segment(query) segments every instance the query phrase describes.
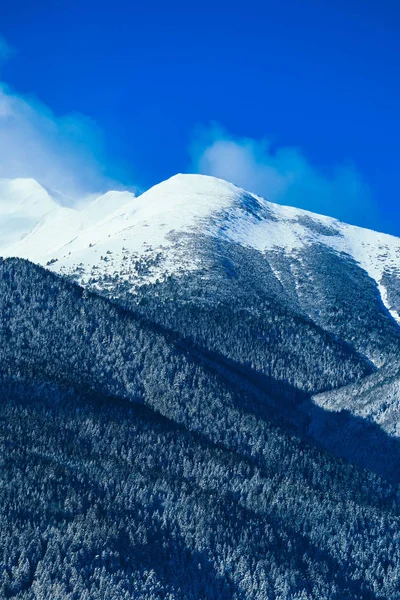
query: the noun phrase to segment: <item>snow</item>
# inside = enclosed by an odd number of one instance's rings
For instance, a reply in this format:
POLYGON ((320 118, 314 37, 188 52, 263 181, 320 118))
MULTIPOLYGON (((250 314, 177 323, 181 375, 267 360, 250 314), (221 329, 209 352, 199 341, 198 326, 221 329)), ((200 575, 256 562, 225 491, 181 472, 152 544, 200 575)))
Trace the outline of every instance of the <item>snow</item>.
MULTIPOLYGON (((12 243, 4 244, 0 248, 0 255, 5 256, 16 256, 29 259, 35 262, 45 264, 59 252, 63 247, 67 247, 88 229, 100 223, 112 213, 131 201, 134 197, 133 193, 113 191, 95 198, 91 202, 82 204, 80 207, 74 208, 63 206, 56 202, 51 195, 35 182, 37 195, 41 202, 40 207, 36 212, 22 236, 12 236, 12 243), (46 195, 47 204, 43 201, 46 195)), ((0 207, 6 205, 10 206, 10 214, 17 214, 19 205, 26 206, 27 201, 21 202, 18 194, 16 194, 14 204, 7 199, 7 189, 0 189, 0 207)), ((30 193, 30 206, 35 188, 30 184, 31 180, 22 180, 25 184, 24 190, 30 193)), ((0 214, 0 227, 1 225, 1 212, 0 214)))
POLYGON ((46 190, 35 181, 31 179, 0 179, 0 237, 2 246, 7 247, 25 236, 37 222, 58 205, 51 197, 46 190))
POLYGON ((348 253, 376 282, 383 302, 399 324, 400 316, 389 304, 387 292, 381 279, 385 272, 397 271, 400 260, 400 239, 389 235, 345 224, 334 219, 295 208, 274 204, 224 181, 208 176, 179 174, 157 185, 138 197, 129 192, 109 192, 75 208, 60 205, 57 195, 46 190, 33 180, 0 180, 0 230, 2 234, 0 252, 1 256, 20 256, 45 265, 52 260, 51 269, 64 273, 74 272, 80 266, 81 282, 86 284, 94 267, 101 275, 117 273, 124 278, 126 260, 129 256, 140 257, 154 257, 161 254, 163 261, 147 275, 147 281, 199 267, 199 257, 179 252, 174 234, 198 233, 221 238, 263 251, 280 248, 290 255, 310 244, 323 244, 335 251, 348 253))

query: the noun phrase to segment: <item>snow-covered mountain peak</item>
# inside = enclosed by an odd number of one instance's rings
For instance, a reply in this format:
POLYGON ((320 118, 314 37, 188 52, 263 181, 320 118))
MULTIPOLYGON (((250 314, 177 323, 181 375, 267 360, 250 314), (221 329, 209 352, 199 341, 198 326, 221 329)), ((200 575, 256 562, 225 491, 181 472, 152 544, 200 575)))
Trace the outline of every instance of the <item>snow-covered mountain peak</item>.
POLYGON ((229 196, 234 197, 242 192, 241 188, 225 180, 206 175, 178 173, 168 179, 157 184, 142 195, 153 195, 158 196, 179 195, 187 199, 192 195, 199 196, 210 195, 217 197, 229 196))
POLYGON ((241 196, 242 190, 227 182, 210 176, 198 175, 178 174, 154 186, 144 193, 138 198, 142 218, 156 217, 169 214, 174 220, 174 224, 177 225, 180 217, 182 226, 190 226, 192 219, 203 218, 216 213, 220 210, 231 206, 235 200, 241 196))
POLYGON ((135 197, 133 193, 125 191, 110 191, 100 196, 96 196, 72 207, 68 206, 73 200, 56 191, 46 189, 34 179, 22 178, 18 179, 0 179, 0 231, 1 235, 0 250, 0 256, 18 256, 30 259, 37 262, 45 262, 49 254, 78 236, 85 228, 92 227, 104 220, 112 213, 118 210, 123 206, 132 202, 135 197))
MULTIPOLYGON (((293 244, 298 245, 293 239, 298 238, 303 240, 314 233, 341 236, 341 223, 334 219, 292 207, 275 204, 224 180, 204 175, 178 174, 156 185, 139 197, 134 209, 137 217, 157 219, 163 215, 168 215, 174 225, 173 230, 195 230, 199 232, 214 235, 232 241, 236 241, 262 250, 276 243, 274 229, 279 229, 284 223, 292 230, 293 244), (260 231, 267 223, 271 231, 266 230, 259 240, 260 231)), ((281 239, 280 245, 284 245, 288 240, 281 239)))
POLYGON ((10 179, 0 178, 0 214, 11 213, 21 209, 32 212, 35 211, 37 215, 45 212, 56 206, 56 203, 48 192, 36 180, 29 178, 24 178, 10 179))
POLYGON ((256 250, 262 253, 278 252, 295 259, 308 248, 319 245, 335 253, 346 255, 357 262, 377 283, 384 303, 395 318, 399 321, 396 293, 389 299, 387 289, 389 279, 400 277, 400 240, 395 237, 344 224, 334 219, 299 209, 275 204, 222 180, 202 175, 178 174, 150 189, 138 197, 131 193, 111 191, 75 208, 63 207, 41 186, 33 180, 0 180, 0 230, 3 234, 0 255, 28 258, 42 264, 51 263, 51 268, 63 273, 74 273, 82 284, 116 277, 127 280, 132 289, 137 285, 175 274, 199 268, 202 258, 191 241, 205 236, 256 250), (135 266, 144 261, 148 267, 137 270, 135 266))
POLYGON ((87 226, 95 225, 126 205, 130 205, 136 198, 132 192, 126 191, 108 191, 100 196, 92 198, 89 202, 85 202, 79 209, 83 219, 85 221, 87 226))
POLYGON ((13 244, 28 234, 30 231, 45 215, 58 206, 54 200, 50 195, 39 183, 32 179, 24 178, 17 179, 0 179, 0 237, 2 246, 7 247, 13 244))

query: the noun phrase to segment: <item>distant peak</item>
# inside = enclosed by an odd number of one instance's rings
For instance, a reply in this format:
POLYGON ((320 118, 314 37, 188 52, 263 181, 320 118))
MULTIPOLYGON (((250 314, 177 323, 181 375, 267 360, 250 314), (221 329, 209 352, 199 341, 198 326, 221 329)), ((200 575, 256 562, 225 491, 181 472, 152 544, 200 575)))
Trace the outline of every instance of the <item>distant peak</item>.
POLYGON ((131 199, 135 197, 135 193, 131 191, 127 190, 108 190, 102 194, 97 197, 98 201, 100 199, 111 199, 114 197, 121 197, 125 196, 127 198, 131 198, 131 199))
POLYGON ((83 208, 88 207, 93 207, 98 206, 109 207, 110 210, 115 209, 122 205, 130 202, 136 198, 135 194, 133 192, 125 190, 125 191, 110 190, 100 195, 95 195, 90 198, 88 202, 83 205, 83 208))
POLYGON ((10 213, 20 210, 27 210, 31 215, 32 211, 36 214, 43 214, 48 211, 57 206, 57 204, 54 199, 43 186, 34 179, 30 178, 19 178, 15 179, 0 179, 0 207, 2 212, 10 213))
POLYGON ((126 205, 130 205, 136 198, 135 194, 129 191, 107 191, 107 192, 93 199, 81 208, 81 214, 86 220, 94 224, 100 221, 126 205))
POLYGON ((36 180, 32 178, 0 178, 0 185, 3 189, 7 187, 10 189, 31 190, 40 191, 46 192, 46 189, 36 180))

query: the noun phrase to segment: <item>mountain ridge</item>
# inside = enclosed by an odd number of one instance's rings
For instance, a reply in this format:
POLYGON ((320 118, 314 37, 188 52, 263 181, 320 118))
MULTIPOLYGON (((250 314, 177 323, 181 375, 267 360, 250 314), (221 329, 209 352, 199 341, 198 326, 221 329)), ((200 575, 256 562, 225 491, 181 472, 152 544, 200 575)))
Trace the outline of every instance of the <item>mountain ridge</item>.
MULTIPOLYGON (((206 263, 195 237, 203 236, 255 250, 266 257, 277 280, 284 288, 289 269, 293 287, 292 294, 299 296, 302 277, 313 281, 314 273, 304 265, 310 250, 318 253, 318 249, 354 260, 376 284, 382 303, 396 323, 400 322, 400 292, 399 288, 400 238, 341 223, 335 219, 295 208, 271 203, 232 184, 209 176, 178 174, 136 197, 129 192, 108 192, 83 205, 72 208, 60 206, 51 198, 51 207, 22 238, 0 248, 0 255, 27 258, 64 275, 72 276, 81 285, 87 285, 99 291, 112 289, 115 278, 134 294, 137 287, 176 275, 200 270, 206 263)), ((17 184, 41 189, 48 199, 48 192, 32 180, 18 180, 17 184)), ((0 207, 8 199, 1 196, 0 187, 0 207)))
POLYGON ((50 211, 18 242, 0 249, 0 255, 27 258, 123 305, 140 312, 147 318, 209 352, 216 352, 246 369, 249 365, 257 372, 315 395, 316 403, 333 410, 346 409, 382 425, 387 433, 396 435, 397 387, 385 383, 384 388, 393 390, 393 400, 387 408, 384 397, 369 403, 370 408, 360 412, 353 394, 348 395, 346 385, 358 386, 357 379, 384 367, 380 377, 389 372, 386 366, 397 363, 400 352, 400 239, 340 222, 335 219, 295 208, 274 204, 224 181, 207 176, 178 174, 136 197, 129 192, 109 192, 78 208, 59 207, 50 211), (326 362, 320 365, 321 377, 302 362, 301 343, 306 343, 316 366, 324 355, 326 362), (343 387, 343 396, 339 402, 333 389, 343 387), (327 385, 329 369, 334 384, 327 385), (229 328, 235 331, 235 336, 226 334, 229 328))
MULTIPOLYGON (((114 263, 122 272, 123 252, 156 257, 161 252, 165 257, 162 269, 152 268, 152 279, 178 271, 182 256, 178 256, 175 264, 169 236, 197 232, 254 248, 262 252, 279 248, 290 254, 294 254, 305 246, 320 243, 338 253, 344 252, 349 255, 376 281, 383 303, 396 321, 400 322, 400 304, 394 301, 384 279, 399 271, 397 265, 400 258, 400 238, 343 223, 335 219, 300 209, 274 204, 224 181, 207 176, 178 174, 136 197, 128 192, 109 192, 79 209, 65 209, 63 216, 60 212, 42 216, 34 229, 29 231, 15 244, 0 248, 0 255, 27 258, 43 264, 54 260, 52 268, 69 275, 83 265, 84 276, 79 277, 83 284, 93 266, 108 275, 114 263), (106 268, 102 257, 109 251, 106 268), (96 207, 101 199, 103 204, 99 212, 96 207), (109 197, 110 205, 105 201, 109 197)), ((184 259, 185 269, 196 269, 196 256, 184 259)), ((134 285, 140 284, 140 278, 136 278, 134 285)), ((0 189, 0 205, 2 200, 0 189)))

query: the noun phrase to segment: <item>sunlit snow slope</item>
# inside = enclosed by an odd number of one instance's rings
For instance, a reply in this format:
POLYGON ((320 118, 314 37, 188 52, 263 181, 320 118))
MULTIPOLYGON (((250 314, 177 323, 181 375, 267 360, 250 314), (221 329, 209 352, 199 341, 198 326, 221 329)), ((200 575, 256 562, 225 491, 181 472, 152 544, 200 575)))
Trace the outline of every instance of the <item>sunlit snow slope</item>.
POLYGON ((75 273, 81 283, 87 283, 91 277, 117 274, 134 286, 174 273, 199 267, 198 256, 180 250, 185 234, 201 233, 262 251, 281 249, 288 255, 296 255, 301 249, 318 244, 351 257, 376 281, 383 302, 395 320, 400 321, 400 306, 395 293, 389 294, 390 282, 400 276, 400 238, 344 224, 334 219, 294 208, 271 203, 222 180, 200 175, 177 175, 137 197, 128 192, 110 192, 77 209, 62 206, 34 180, 0 180, 0 230, 2 234, 0 252, 2 256, 19 256, 44 264, 51 262, 51 269, 64 273, 75 273), (134 269, 143 259, 146 263, 145 276, 142 269, 134 269))

